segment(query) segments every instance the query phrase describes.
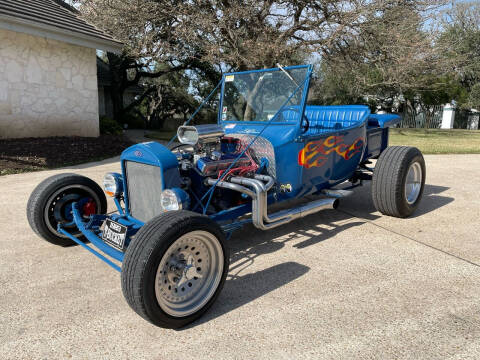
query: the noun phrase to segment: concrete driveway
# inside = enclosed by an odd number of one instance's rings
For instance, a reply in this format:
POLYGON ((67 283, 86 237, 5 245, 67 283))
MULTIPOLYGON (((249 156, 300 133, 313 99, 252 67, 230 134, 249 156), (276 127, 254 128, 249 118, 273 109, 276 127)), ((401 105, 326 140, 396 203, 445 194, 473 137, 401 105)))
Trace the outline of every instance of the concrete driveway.
MULTIPOLYGON (((123 299, 119 274, 79 246, 64 248, 54 246, 37 238, 28 226, 25 214, 26 200, 36 184, 48 176, 64 171, 49 171, 0 177, 0 359, 259 359, 479 359, 480 352, 480 155, 427 156, 427 182, 424 198, 415 216, 404 220, 381 216, 373 208, 369 186, 357 189, 355 195, 343 201, 339 209, 319 213, 267 232, 248 227, 231 238, 232 253, 230 273, 223 291, 216 304, 201 320, 181 331, 165 330, 150 325, 134 313, 123 299)), ((108 161, 69 169, 101 182, 104 172, 119 170, 118 162, 108 161)))

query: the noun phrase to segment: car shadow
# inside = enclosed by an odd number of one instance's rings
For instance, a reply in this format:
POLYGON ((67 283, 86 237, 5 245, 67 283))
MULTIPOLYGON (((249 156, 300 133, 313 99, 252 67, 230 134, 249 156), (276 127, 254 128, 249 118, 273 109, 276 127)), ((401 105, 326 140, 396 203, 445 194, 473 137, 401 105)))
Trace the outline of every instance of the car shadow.
MULTIPOLYGON (((350 196, 341 200, 339 209, 348 212, 365 219, 370 220, 374 220, 380 213, 376 212, 371 195, 371 186, 367 182, 364 186, 354 189, 354 193, 350 196)), ((417 209, 409 218, 415 218, 429 213, 454 201, 455 199, 451 197, 440 195, 442 193, 450 189, 449 187, 430 184, 425 184, 422 198, 417 209)))
MULTIPOLYGON (((191 328, 221 316, 263 296, 301 277, 309 271, 308 267, 298 262, 288 262, 276 265, 256 272, 244 275, 240 274, 253 264, 258 257, 280 251, 290 242, 293 248, 302 249, 319 244, 350 228, 362 225, 368 221, 372 221, 382 216, 374 207, 370 192, 370 185, 356 188, 350 197, 341 200, 339 210, 326 210, 297 220, 266 232, 255 229, 252 225, 248 225, 243 229, 236 232, 229 241, 230 249, 230 269, 224 289, 210 311, 197 321, 185 328, 191 328), (352 215, 359 217, 352 222, 352 215)), ((416 217, 424 215, 454 201, 454 198, 438 195, 449 189, 448 187, 426 184, 422 201, 414 215, 416 217)))
POLYGON ((362 225, 365 221, 345 222, 351 219, 350 215, 333 210, 325 210, 317 214, 313 214, 285 225, 266 231, 262 231, 255 228, 251 224, 236 232, 229 241, 230 251, 230 273, 239 268, 244 269, 248 263, 253 263, 255 259, 260 256, 270 254, 280 250, 285 247, 288 242, 293 243, 293 247, 300 249, 322 242, 351 227, 362 225))
POLYGON ((224 288, 218 299, 210 311, 201 318, 184 329, 191 328, 221 316, 263 296, 299 278, 308 272, 310 268, 298 262, 291 261, 275 265, 271 267, 243 275, 246 269, 253 265, 258 257, 277 252, 289 244, 296 249, 300 249, 315 245, 327 240, 349 228, 363 224, 367 221, 352 221, 350 215, 334 210, 325 210, 271 230, 267 232, 256 229, 252 225, 248 225, 234 234, 229 241, 230 249, 230 268, 224 288))
POLYGON ((411 216, 411 218, 415 218, 423 215, 433 211, 450 203, 454 201, 455 199, 451 197, 438 195, 450 189, 449 187, 434 185, 426 184, 424 188, 424 192, 419 206, 415 212, 411 216))
POLYGON ((285 262, 254 273, 244 275, 235 277, 226 281, 224 288, 212 309, 198 320, 184 328, 177 330, 181 331, 189 329, 217 318, 265 295, 302 276, 310 270, 310 268, 296 262, 285 262))

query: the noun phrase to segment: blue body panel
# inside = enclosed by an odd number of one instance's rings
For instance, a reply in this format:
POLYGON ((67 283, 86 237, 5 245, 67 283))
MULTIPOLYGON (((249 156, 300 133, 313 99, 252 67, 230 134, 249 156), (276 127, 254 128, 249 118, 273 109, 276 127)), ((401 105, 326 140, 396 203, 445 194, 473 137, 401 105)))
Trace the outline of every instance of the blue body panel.
POLYGON ((401 120, 400 116, 395 114, 370 114, 368 121, 368 125, 374 127, 386 128, 391 127, 399 123, 401 120))
POLYGON ((355 105, 348 106, 306 106, 305 115, 310 122, 310 126, 303 136, 304 147, 298 158, 298 163, 302 166, 303 172, 302 178, 304 188, 301 194, 306 194, 336 185, 350 178, 356 170, 365 150, 366 136, 366 126, 370 111, 367 106, 355 105))
POLYGON ((161 169, 166 170, 166 169, 178 166, 178 162, 175 155, 165 146, 157 142, 152 141, 138 144, 132 146, 123 151, 121 155, 121 161, 133 161, 160 167, 161 169))
MULTIPOLYGON (((353 105, 351 106, 306 106, 304 115, 308 120, 309 125, 307 131, 297 128, 301 117, 300 107, 286 107, 279 117, 284 122, 273 122, 263 131, 262 136, 273 145, 277 170, 276 179, 278 184, 291 184, 293 190, 289 193, 281 194, 276 198, 281 200, 304 196, 342 182, 350 178, 357 168, 366 148, 366 132, 370 111, 367 106, 353 105)), ((258 135, 265 125, 261 122, 221 121, 227 134, 239 134, 258 135)))
POLYGON ((304 138, 304 149, 298 160, 302 167, 303 172, 302 175, 303 188, 300 195, 303 195, 336 185, 350 178, 356 170, 365 150, 366 128, 365 122, 360 125, 343 130, 330 133, 326 133, 314 136, 304 138), (312 157, 306 161, 301 159, 302 155, 305 157, 312 157))

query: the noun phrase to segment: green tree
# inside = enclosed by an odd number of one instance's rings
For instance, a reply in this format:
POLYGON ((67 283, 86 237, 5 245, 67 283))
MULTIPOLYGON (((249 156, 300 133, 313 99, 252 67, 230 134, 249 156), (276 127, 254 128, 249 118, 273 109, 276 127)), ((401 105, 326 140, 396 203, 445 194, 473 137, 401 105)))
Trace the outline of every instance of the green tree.
POLYGON ((447 65, 446 70, 448 73, 452 74, 465 90, 455 100, 463 107, 478 107, 478 92, 480 80, 480 4, 477 2, 462 2, 455 5, 446 15, 443 22, 444 29, 439 42, 442 46, 444 50, 444 56, 447 65))
POLYGON ((480 109, 480 83, 476 83, 476 84, 472 86, 470 92, 467 103, 469 107, 475 108, 476 110, 480 109))
MULTIPOLYGON (((249 0, 240 2, 217 0, 139 0, 134 2, 119 0, 83 0, 81 9, 87 19, 113 34, 126 44, 122 59, 134 59, 135 66, 128 60, 121 68, 122 78, 119 84, 128 84, 139 79, 150 79, 166 75, 155 71, 159 64, 166 64, 169 72, 189 69, 189 89, 199 93, 212 86, 223 71, 276 66, 277 62, 288 66, 321 57, 323 74, 318 77, 323 81, 317 89, 317 99, 324 102, 359 101, 366 95, 371 99, 381 98, 383 102, 389 102, 396 96, 415 89, 427 89, 428 76, 437 65, 438 57, 430 33, 424 30, 426 19, 425 14, 432 14, 443 0, 331 0, 297 1, 249 0)), ((144 81, 152 85, 145 97, 153 101, 162 98, 155 82, 144 81)), ((168 94, 180 94, 170 89, 168 94)))
POLYGON ((373 10, 364 12, 365 16, 354 33, 347 33, 325 50, 322 55, 320 68, 323 74, 315 86, 318 102, 330 103, 335 102, 335 98, 354 103, 369 101, 387 108, 392 106, 393 102, 400 94, 404 97, 411 94, 416 95, 432 87, 432 76, 440 67, 439 49, 434 46, 433 32, 426 29, 425 24, 430 21, 438 9, 439 3, 435 1, 385 1, 382 7, 376 7, 372 2, 373 10))

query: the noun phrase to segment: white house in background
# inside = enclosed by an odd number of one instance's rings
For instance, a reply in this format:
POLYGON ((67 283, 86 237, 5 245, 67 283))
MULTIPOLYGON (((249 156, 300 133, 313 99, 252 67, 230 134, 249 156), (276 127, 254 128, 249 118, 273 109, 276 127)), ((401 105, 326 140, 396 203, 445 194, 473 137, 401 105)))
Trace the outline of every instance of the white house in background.
POLYGON ((99 102, 98 97, 96 49, 120 53, 123 44, 78 17, 78 11, 59 0, 0 0, 0 138, 60 136, 99 136, 99 102))

